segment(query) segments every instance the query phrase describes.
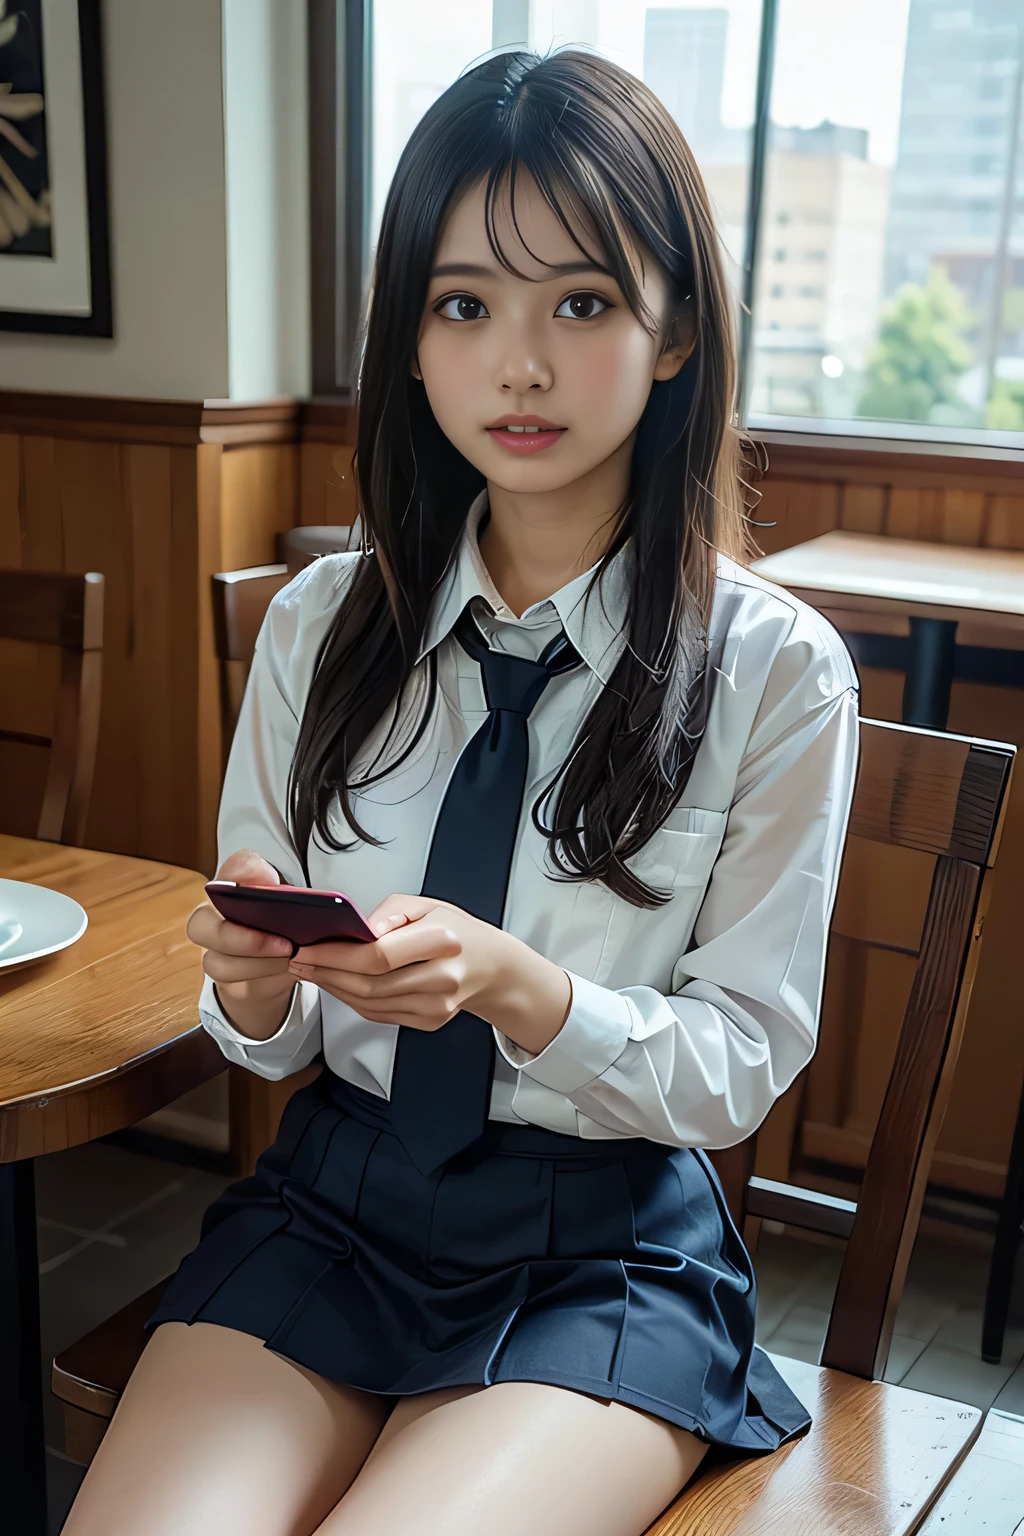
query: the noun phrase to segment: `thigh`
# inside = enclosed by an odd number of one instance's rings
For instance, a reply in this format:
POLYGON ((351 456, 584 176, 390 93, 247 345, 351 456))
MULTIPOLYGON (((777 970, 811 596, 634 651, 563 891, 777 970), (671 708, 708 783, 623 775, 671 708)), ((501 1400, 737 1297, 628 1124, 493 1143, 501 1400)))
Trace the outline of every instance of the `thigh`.
POLYGON ((320 1529, 320 1536, 422 1536, 523 1536, 640 1536, 694 1473, 708 1447, 690 1433, 625 1405, 538 1383, 514 1382, 400 1401, 368 1460, 343 1499, 320 1529))
POLYGON ((237 1531, 250 1536, 308 1536, 343 1494, 361 1466, 391 1408, 392 1400, 335 1386, 268 1351, 252 1336, 211 1324, 168 1322, 156 1329, 133 1374, 64 1527, 65 1536, 220 1536, 237 1531))

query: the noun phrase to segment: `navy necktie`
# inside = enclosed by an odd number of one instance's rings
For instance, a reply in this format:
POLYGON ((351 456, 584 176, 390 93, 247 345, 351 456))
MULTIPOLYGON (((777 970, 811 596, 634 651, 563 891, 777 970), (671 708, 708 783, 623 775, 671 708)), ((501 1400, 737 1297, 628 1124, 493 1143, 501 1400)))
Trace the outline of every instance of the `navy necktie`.
MULTIPOLYGON (((550 678, 577 665, 580 659, 567 637, 559 633, 535 662, 490 650, 467 606, 453 630, 460 644, 481 666, 488 716, 458 758, 438 814, 421 894, 450 902, 498 927, 501 923, 528 770, 528 718, 550 678)), ((481 1136, 488 1115, 494 1056, 492 1026, 464 1009, 437 1032, 400 1028, 390 1093, 393 1129, 420 1172, 428 1173, 481 1136)))

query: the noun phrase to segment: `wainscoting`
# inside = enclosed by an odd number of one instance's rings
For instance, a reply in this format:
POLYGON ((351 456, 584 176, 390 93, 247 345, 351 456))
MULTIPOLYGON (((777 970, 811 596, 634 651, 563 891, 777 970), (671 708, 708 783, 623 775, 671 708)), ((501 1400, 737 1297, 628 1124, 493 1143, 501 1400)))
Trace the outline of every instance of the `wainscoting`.
MULTIPOLYGON (((103 702, 96 777, 87 836, 92 847, 175 862, 213 873, 221 751, 210 585, 213 572, 273 561, 275 533, 299 522, 350 522, 355 510, 350 448, 344 444, 349 414, 281 400, 246 406, 223 402, 163 402, 0 392, 0 566, 104 573, 105 579, 103 702)), ((0 646, 0 710, 10 727, 46 735, 55 691, 55 656, 8 642, 0 646)), ((0 777, 5 787, 0 823, 7 832, 34 834, 42 788, 37 748, 0 744, 0 777)))

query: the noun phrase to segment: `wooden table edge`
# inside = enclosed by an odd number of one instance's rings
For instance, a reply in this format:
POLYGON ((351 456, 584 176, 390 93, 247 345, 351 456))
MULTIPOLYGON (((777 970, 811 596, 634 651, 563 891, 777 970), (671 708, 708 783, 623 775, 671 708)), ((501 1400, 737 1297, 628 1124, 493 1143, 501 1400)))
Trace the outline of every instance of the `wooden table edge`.
POLYGON ((953 605, 914 601, 903 597, 870 595, 839 588, 786 584, 767 576, 763 577, 792 595, 816 608, 828 608, 832 613, 841 612, 854 616, 858 613, 899 613, 910 617, 933 618, 1000 629, 1024 630, 1024 612, 1018 613, 998 608, 980 608, 967 605, 953 605))
MULTIPOLYGON (((159 1056, 190 1040, 197 1038, 197 1032, 203 1031, 202 1023, 197 1019, 194 1025, 169 1039, 110 1069, 14 1099, 0 1099, 0 1115, 34 1107, 42 1107, 56 1099, 72 1096, 106 1084, 152 1061, 159 1056)), ((225 1057, 224 1066, 228 1065, 225 1057)))

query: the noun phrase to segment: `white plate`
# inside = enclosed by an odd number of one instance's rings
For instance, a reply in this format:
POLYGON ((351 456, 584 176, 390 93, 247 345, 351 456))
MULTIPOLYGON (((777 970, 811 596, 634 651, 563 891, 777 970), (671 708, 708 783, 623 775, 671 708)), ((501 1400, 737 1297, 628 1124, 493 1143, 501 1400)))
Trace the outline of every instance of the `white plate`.
POLYGON ((0 879, 0 973, 57 952, 75 942, 84 932, 88 924, 87 913, 77 902, 61 893, 30 882, 0 879))

